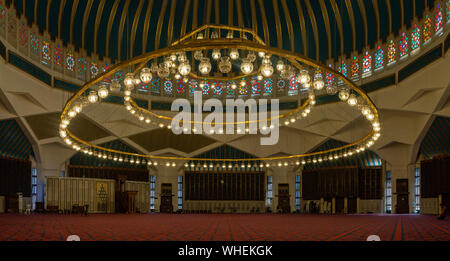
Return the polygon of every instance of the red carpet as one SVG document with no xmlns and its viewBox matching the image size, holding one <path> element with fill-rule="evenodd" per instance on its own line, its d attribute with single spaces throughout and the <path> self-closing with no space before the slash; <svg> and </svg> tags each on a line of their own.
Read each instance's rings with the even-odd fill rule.
<svg viewBox="0 0 450 261">
<path fill-rule="evenodd" d="M 130 215 L 92 215 L 85 217 L 78 215 L 35 215 L 29 216 L 14 214 L 0 214 L 0 241 L 58 241 L 65 240 L 70 235 L 78 235 L 84 241 L 150 241 L 154 240 L 163 241 L 279 241 L 365 241 L 369 235 L 379 235 L 383 241 L 399 240 L 414 241 L 450 241 L 450 220 L 441 221 L 432 216 L 412 215 L 337 215 L 333 216 L 321 215 L 252 215 L 228 214 L 212 215 L 176 215 L 154 214 Z"/>
</svg>

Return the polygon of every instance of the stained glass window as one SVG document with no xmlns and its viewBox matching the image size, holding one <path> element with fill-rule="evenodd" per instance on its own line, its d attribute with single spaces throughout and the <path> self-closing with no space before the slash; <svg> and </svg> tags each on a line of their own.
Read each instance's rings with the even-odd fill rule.
<svg viewBox="0 0 450 261">
<path fill-rule="evenodd" d="M 138 87 L 137 90 L 141 92 L 148 92 L 148 84 L 147 84 L 141 82 Z"/>
<path fill-rule="evenodd" d="M 435 18 L 435 28 L 436 32 L 438 32 L 442 29 L 443 21 L 443 15 L 442 8 L 438 2 Z"/>
<path fill-rule="evenodd" d="M 351 70 L 351 77 L 352 79 L 356 79 L 359 78 L 360 71 L 360 67 L 359 58 L 356 56 L 354 56 L 352 60 L 351 65 L 350 72 Z"/>
<path fill-rule="evenodd" d="M 214 87 L 213 92 L 215 96 L 221 96 L 223 92 L 223 82 L 219 81 L 215 81 L 214 83 Z"/>
<path fill-rule="evenodd" d="M 60 66 L 62 65 L 63 57 L 63 51 L 59 43 L 58 42 L 55 46 L 54 53 L 54 64 Z"/>
<path fill-rule="evenodd" d="M 207 95 L 209 94 L 210 86 L 208 82 L 206 80 L 203 84 L 203 86 L 202 91 L 203 95 Z"/>
<path fill-rule="evenodd" d="M 3 7 L 3 3 L 4 2 L 0 1 L 0 28 L 4 30 L 5 29 L 6 15 L 6 10 L 4 6 Z"/>
<path fill-rule="evenodd" d="M 256 80 L 258 79 L 253 79 L 252 83 L 251 90 L 252 95 L 259 95 L 261 92 L 261 81 Z"/>
<path fill-rule="evenodd" d="M 404 31 L 401 36 L 401 39 L 399 43 L 399 51 L 400 57 L 405 57 L 408 53 L 408 38 L 406 33 Z"/>
<path fill-rule="evenodd" d="M 380 45 L 377 47 L 377 51 L 375 53 L 375 70 L 379 70 L 383 68 L 384 64 L 384 52 Z"/>
<path fill-rule="evenodd" d="M 30 34 L 30 50 L 32 54 L 37 55 L 39 54 L 39 39 L 36 33 L 34 33 L 34 32 Z"/>
<path fill-rule="evenodd" d="M 286 81 L 283 79 L 279 79 L 277 83 L 277 89 L 279 93 L 281 93 L 285 91 Z"/>
<path fill-rule="evenodd" d="M 119 71 L 114 74 L 114 78 L 120 81 L 123 81 L 124 77 L 124 73 L 123 71 Z"/>
<path fill-rule="evenodd" d="M 110 66 L 109 68 L 108 64 L 105 63 L 102 67 L 102 72 L 104 73 L 110 69 Z M 107 76 L 109 77 L 105 77 L 104 81 L 109 82 L 111 81 L 112 76 Z"/>
<path fill-rule="evenodd" d="M 297 79 L 297 75 L 294 75 L 289 78 L 288 87 L 288 95 L 293 96 L 298 94 L 298 86 L 299 84 Z"/>
<path fill-rule="evenodd" d="M 26 24 L 22 21 L 20 24 L 19 29 L 19 45 L 27 50 L 28 48 L 28 28 Z"/>
<path fill-rule="evenodd" d="M 432 28 L 431 19 L 427 14 L 426 16 L 423 27 L 423 42 L 426 43 L 431 39 L 432 32 Z"/>
<path fill-rule="evenodd" d="M 420 46 L 420 29 L 417 24 L 415 24 L 412 31 L 411 36 L 411 50 L 413 51 L 419 48 Z"/>
<path fill-rule="evenodd" d="M 151 86 L 151 90 L 152 94 L 160 95 L 160 88 L 161 82 L 159 77 L 153 77 L 152 79 Z"/>
<path fill-rule="evenodd" d="M 66 65 L 65 66 L 66 70 L 73 72 L 74 70 L 75 65 L 75 61 L 72 51 L 68 51 L 66 54 L 65 61 Z"/>
<path fill-rule="evenodd" d="M 235 93 L 235 91 L 232 87 L 233 83 L 232 81 L 228 81 L 226 84 L 226 89 L 228 98 L 229 97 L 234 97 Z"/>
<path fill-rule="evenodd" d="M 270 78 L 266 78 L 264 81 L 264 94 L 271 94 L 273 90 L 273 80 Z"/>
<path fill-rule="evenodd" d="M 90 68 L 90 72 L 91 78 L 95 78 L 98 74 L 99 73 L 99 69 L 97 63 L 95 62 L 91 62 Z"/>
<path fill-rule="evenodd" d="M 241 85 L 240 83 L 239 88 L 239 94 L 242 95 L 246 95 L 248 90 L 247 87 L 248 84 L 245 85 Z"/>
<path fill-rule="evenodd" d="M 164 81 L 163 86 L 164 91 L 165 95 L 172 95 L 173 85 L 172 81 L 167 79 L 167 80 Z"/>
<path fill-rule="evenodd" d="M 183 80 L 177 80 L 176 84 L 176 88 L 177 94 L 179 94 L 180 95 L 185 93 L 185 82 L 184 84 Z"/>
<path fill-rule="evenodd" d="M 394 41 L 392 40 L 390 40 L 390 41 L 387 48 L 387 61 L 388 65 L 396 62 L 396 46 Z"/>
<path fill-rule="evenodd" d="M 195 91 L 197 90 L 198 86 L 198 84 L 196 80 L 192 79 L 191 81 L 190 79 L 189 86 L 189 95 L 193 96 Z"/>
<path fill-rule="evenodd" d="M 371 75 L 372 67 L 372 56 L 368 53 L 370 52 L 366 51 L 364 56 L 363 58 L 362 69 L 362 73 L 363 77 L 366 77 Z"/>
<path fill-rule="evenodd" d="M 346 66 L 345 61 L 342 60 L 339 65 L 338 70 L 340 73 L 346 77 L 347 77 L 347 72 L 348 72 L 347 68 L 347 64 Z"/>
<path fill-rule="evenodd" d="M 88 65 L 86 59 L 83 57 L 79 57 L 77 60 L 77 75 L 79 79 L 85 80 L 86 77 L 86 73 L 88 69 Z"/>
<path fill-rule="evenodd" d="M 326 76 L 326 82 L 327 86 L 331 86 L 334 85 L 334 78 L 333 74 L 329 73 Z M 329 64 L 329 68 L 333 69 L 333 68 L 332 64 Z"/>
<path fill-rule="evenodd" d="M 447 18 L 447 23 L 450 23 L 450 0 L 448 0 L 446 4 L 446 9 L 447 11 L 446 10 Z"/>
<path fill-rule="evenodd" d="M 51 61 L 51 49 L 49 41 L 48 41 L 44 39 L 42 42 L 41 55 L 41 62 L 44 64 L 49 65 Z"/>
</svg>

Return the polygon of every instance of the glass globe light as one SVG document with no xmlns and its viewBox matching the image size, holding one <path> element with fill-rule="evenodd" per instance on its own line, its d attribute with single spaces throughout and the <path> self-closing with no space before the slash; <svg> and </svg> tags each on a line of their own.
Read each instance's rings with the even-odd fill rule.
<svg viewBox="0 0 450 261">
<path fill-rule="evenodd" d="M 266 53 L 265 55 L 265 52 L 260 51 L 262 52 L 258 52 L 258 56 L 261 58 L 265 57 Z"/>
<path fill-rule="evenodd" d="M 96 103 L 98 100 L 97 92 L 95 91 L 90 91 L 89 96 L 88 94 L 88 99 L 90 103 Z"/>
<path fill-rule="evenodd" d="M 282 60 L 280 60 L 277 65 L 277 70 L 281 72 L 285 70 L 285 65 Z"/>
<path fill-rule="evenodd" d="M 321 75 L 319 74 L 318 74 L 315 79 L 313 83 L 314 89 L 318 90 L 322 90 L 324 88 L 325 84 L 323 80 Z"/>
<path fill-rule="evenodd" d="M 68 112 L 68 116 L 71 118 L 74 118 L 75 117 L 77 113 L 73 110 L 72 110 Z"/>
<path fill-rule="evenodd" d="M 300 72 L 300 73 L 298 77 L 298 81 L 302 84 L 305 84 L 310 82 L 311 80 L 311 76 L 310 76 L 308 71 L 307 70 L 303 70 L 301 71 Z"/>
<path fill-rule="evenodd" d="M 199 70 L 201 74 L 206 75 L 210 73 L 212 67 L 210 62 L 209 58 L 202 58 L 201 63 L 199 65 Z"/>
<path fill-rule="evenodd" d="M 357 103 L 357 99 L 355 95 L 353 94 L 351 94 L 348 99 L 347 101 L 350 106 L 355 106 Z"/>
<path fill-rule="evenodd" d="M 166 78 L 170 75 L 170 71 L 169 68 L 165 67 L 161 65 L 160 66 L 157 73 L 160 78 Z"/>
<path fill-rule="evenodd" d="M 157 73 L 159 68 L 157 63 L 155 62 L 153 62 L 150 69 L 152 73 L 156 73 L 155 74 Z"/>
<path fill-rule="evenodd" d="M 118 79 L 114 79 L 111 81 L 110 88 L 111 92 L 119 92 L 121 88 L 121 85 L 119 80 Z"/>
<path fill-rule="evenodd" d="M 82 110 L 82 106 L 81 102 L 76 102 L 73 108 L 73 109 L 76 113 L 80 113 Z"/>
<path fill-rule="evenodd" d="M 181 53 L 178 58 L 178 61 L 181 63 L 188 61 L 187 60 L 186 54 L 185 53 Z"/>
<path fill-rule="evenodd" d="M 220 58 L 219 67 L 219 71 L 222 73 L 227 73 L 231 72 L 232 68 L 232 63 L 231 65 L 230 57 L 225 57 L 227 56 Z"/>
<path fill-rule="evenodd" d="M 217 60 L 221 58 L 221 53 L 219 49 L 214 49 L 212 52 L 212 58 L 215 60 Z"/>
<path fill-rule="evenodd" d="M 340 100 L 345 101 L 349 99 L 350 95 L 350 93 L 348 89 L 344 88 L 345 89 L 341 89 L 339 93 L 339 96 Z"/>
<path fill-rule="evenodd" d="M 254 62 L 256 59 L 257 58 L 255 53 L 252 51 L 250 51 L 247 56 L 247 58 L 250 62 Z"/>
<path fill-rule="evenodd" d="M 178 68 L 178 72 L 183 76 L 188 76 L 191 71 L 191 65 L 189 64 L 190 63 L 184 62 L 180 64 Z"/>
<path fill-rule="evenodd" d="M 83 96 L 81 97 L 80 98 L 80 102 L 82 106 L 86 106 L 90 104 L 89 103 L 88 97 L 84 96 Z"/>
<path fill-rule="evenodd" d="M 135 83 L 134 79 L 134 74 L 132 73 L 127 73 L 124 79 L 124 83 L 126 87 L 133 87 L 134 83 Z"/>
<path fill-rule="evenodd" d="M 338 92 L 337 88 L 334 86 L 330 85 L 326 88 L 327 94 L 334 95 Z"/>
<path fill-rule="evenodd" d="M 366 116 L 368 120 L 372 121 L 375 117 L 375 115 L 371 113 L 370 113 Z"/>
<path fill-rule="evenodd" d="M 362 108 L 362 114 L 366 116 L 371 113 L 371 111 L 369 107 L 365 106 Z"/>
<path fill-rule="evenodd" d="M 106 85 L 105 87 L 104 85 L 100 87 L 98 91 L 98 96 L 102 99 L 106 98 L 109 94 L 109 92 L 107 88 L 106 89 Z"/>
<path fill-rule="evenodd" d="M 174 62 L 178 59 L 177 58 L 176 54 L 172 53 L 170 56 L 170 60 Z"/>
<path fill-rule="evenodd" d="M 148 68 L 144 68 L 141 70 L 140 77 L 141 81 L 145 84 L 149 83 L 152 79 L 152 73 L 150 69 Z"/>
<path fill-rule="evenodd" d="M 242 59 L 241 70 L 245 75 L 247 75 L 251 73 L 252 73 L 253 69 L 253 64 L 249 61 L 248 57 L 247 59 Z"/>
<path fill-rule="evenodd" d="M 141 82 L 140 78 L 138 77 L 137 76 L 134 80 L 134 84 L 137 85 L 139 85 Z"/>
<path fill-rule="evenodd" d="M 240 55 L 239 56 L 239 52 L 238 50 L 234 48 L 233 50 L 232 48 L 229 55 L 232 60 L 234 60 L 238 59 Z"/>
<path fill-rule="evenodd" d="M 194 52 L 194 59 L 200 61 L 203 57 L 203 52 L 200 50 L 198 50 Z"/>
<path fill-rule="evenodd" d="M 261 66 L 261 73 L 264 77 L 268 78 L 271 77 L 274 71 L 274 70 L 271 64 L 270 63 L 266 63 Z"/>
</svg>

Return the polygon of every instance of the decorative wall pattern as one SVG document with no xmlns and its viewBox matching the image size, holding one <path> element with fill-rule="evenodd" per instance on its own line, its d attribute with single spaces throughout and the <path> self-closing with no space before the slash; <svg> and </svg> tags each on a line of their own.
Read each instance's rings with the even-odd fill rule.
<svg viewBox="0 0 450 261">
<path fill-rule="evenodd" d="M 89 213 L 114 213 L 115 195 L 115 180 L 94 179 L 72 178 L 46 177 L 45 201 L 46 207 L 51 206 L 57 206 L 61 210 L 71 210 L 73 205 L 89 205 Z"/>
</svg>

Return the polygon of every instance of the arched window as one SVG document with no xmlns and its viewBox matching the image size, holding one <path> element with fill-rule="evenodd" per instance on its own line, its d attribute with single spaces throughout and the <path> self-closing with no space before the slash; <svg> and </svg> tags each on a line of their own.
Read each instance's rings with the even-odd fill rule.
<svg viewBox="0 0 450 261">
<path fill-rule="evenodd" d="M 384 52 L 380 45 L 378 45 L 377 49 L 374 56 L 375 56 L 375 66 L 374 64 L 375 70 L 379 70 L 383 68 L 384 66 Z"/>
<path fill-rule="evenodd" d="M 399 43 L 399 50 L 400 58 L 404 57 L 408 55 L 408 38 L 405 32 L 403 32 L 401 36 L 401 39 Z"/>
<path fill-rule="evenodd" d="M 372 57 L 368 51 L 366 51 L 364 56 L 363 59 L 362 69 L 363 67 L 362 75 L 363 77 L 367 77 L 371 75 L 372 67 Z"/>
<path fill-rule="evenodd" d="M 411 36 L 411 51 L 414 51 L 420 48 L 420 29 L 418 25 L 416 24 L 415 24 L 412 31 Z"/>
<path fill-rule="evenodd" d="M 387 48 L 387 63 L 388 65 L 392 64 L 396 62 L 396 46 L 394 41 L 392 40 L 390 40 L 390 41 Z"/>
<path fill-rule="evenodd" d="M 351 75 L 350 75 L 353 80 L 355 80 L 359 79 L 360 72 L 360 68 L 359 59 L 357 56 L 354 56 L 351 63 Z"/>
<path fill-rule="evenodd" d="M 438 2 L 436 8 L 437 6 L 435 17 L 435 27 L 436 33 L 439 33 L 441 30 L 443 26 L 443 14 L 441 5 Z"/>
<path fill-rule="evenodd" d="M 431 39 L 432 31 L 431 33 L 432 29 L 431 18 L 427 15 L 426 14 L 425 20 L 423 26 L 423 42 L 426 43 Z"/>
</svg>

